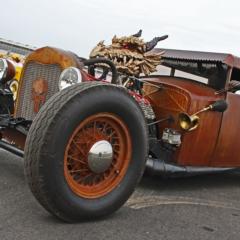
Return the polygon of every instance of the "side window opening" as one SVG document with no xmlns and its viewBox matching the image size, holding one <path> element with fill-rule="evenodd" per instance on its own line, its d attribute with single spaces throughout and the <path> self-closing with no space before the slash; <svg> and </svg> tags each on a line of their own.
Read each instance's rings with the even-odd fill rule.
<svg viewBox="0 0 240 240">
<path fill-rule="evenodd" d="M 193 80 L 201 83 L 208 84 L 208 78 L 203 77 L 193 74 L 178 70 L 176 70 L 174 76 L 179 77 L 181 77 Z"/>
<path fill-rule="evenodd" d="M 232 93 L 239 94 L 240 94 L 240 69 L 234 68 L 233 67 L 231 76 L 230 81 L 228 87 Z"/>
<path fill-rule="evenodd" d="M 226 80 L 227 78 L 228 66 L 220 61 L 198 60 L 175 59 L 165 58 L 163 61 L 161 66 L 158 66 L 157 70 L 158 71 L 150 75 L 171 76 L 185 78 L 191 80 L 207 85 L 217 90 L 221 89 L 225 87 Z M 240 77 L 239 80 L 240 82 Z"/>
<path fill-rule="evenodd" d="M 240 81 L 240 69 L 234 68 L 233 68 L 231 76 L 231 80 L 233 80 Z"/>
</svg>

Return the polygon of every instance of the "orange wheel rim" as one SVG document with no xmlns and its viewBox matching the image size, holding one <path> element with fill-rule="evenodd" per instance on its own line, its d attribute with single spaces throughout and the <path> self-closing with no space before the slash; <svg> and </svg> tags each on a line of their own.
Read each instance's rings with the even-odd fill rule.
<svg viewBox="0 0 240 240">
<path fill-rule="evenodd" d="M 103 196 L 110 192 L 117 187 L 125 175 L 131 159 L 131 138 L 126 124 L 117 115 L 110 113 L 98 113 L 87 118 L 79 124 L 69 139 L 64 156 L 64 175 L 68 185 L 74 193 L 81 197 L 88 198 L 98 198 Z M 92 148 L 99 142 L 108 142 L 112 150 L 112 156 L 108 167 L 102 171 L 98 172 L 92 169 L 89 160 L 89 155 Z M 101 159 L 100 159 L 96 161 L 106 161 Z"/>
</svg>

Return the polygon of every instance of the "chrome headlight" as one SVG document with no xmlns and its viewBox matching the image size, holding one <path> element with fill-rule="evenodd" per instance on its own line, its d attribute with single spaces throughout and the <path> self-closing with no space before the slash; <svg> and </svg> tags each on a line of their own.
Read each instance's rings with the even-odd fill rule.
<svg viewBox="0 0 240 240">
<path fill-rule="evenodd" d="M 9 61 L 5 59 L 1 58 L 0 59 L 0 82 L 3 82 L 4 83 L 12 79 L 15 75 L 15 68 L 13 64 Z"/>
<path fill-rule="evenodd" d="M 59 81 L 59 90 L 63 90 L 65 88 L 78 83 L 82 82 L 82 77 L 81 73 L 79 69 L 75 67 L 70 67 L 63 70 L 63 71 L 60 76 Z"/>
<path fill-rule="evenodd" d="M 2 80 L 7 74 L 8 64 L 6 59 L 1 58 L 0 61 L 0 80 Z"/>
</svg>

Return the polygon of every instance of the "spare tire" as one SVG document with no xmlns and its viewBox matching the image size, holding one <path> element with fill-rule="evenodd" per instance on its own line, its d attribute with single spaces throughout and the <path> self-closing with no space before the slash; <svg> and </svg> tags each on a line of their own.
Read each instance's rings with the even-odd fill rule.
<svg viewBox="0 0 240 240">
<path fill-rule="evenodd" d="M 147 130 L 144 116 L 138 104 L 127 92 L 124 88 L 102 82 L 85 82 L 65 89 L 51 97 L 40 110 L 33 122 L 27 137 L 24 156 L 26 177 L 32 192 L 41 205 L 52 214 L 65 221 L 71 222 L 105 216 L 112 213 L 122 206 L 134 190 L 144 171 L 146 158 L 148 151 Z"/>
</svg>

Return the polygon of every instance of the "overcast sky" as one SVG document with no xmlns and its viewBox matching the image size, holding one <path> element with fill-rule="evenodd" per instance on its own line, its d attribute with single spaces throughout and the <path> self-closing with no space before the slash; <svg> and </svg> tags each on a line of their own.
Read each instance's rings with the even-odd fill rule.
<svg viewBox="0 0 240 240">
<path fill-rule="evenodd" d="M 223 52 L 228 52 L 240 56 L 240 1 L 236 0 L 202 0 L 198 1 L 192 0 L 84 0 L 1 0 L 1 20 L 0 37 L 39 47 L 44 46 L 54 46 L 69 50 L 74 51 L 80 56 L 87 57 L 91 49 L 101 40 L 105 40 L 108 44 L 115 33 L 117 36 L 130 35 L 136 32 L 140 29 L 143 29 L 143 38 L 148 41 L 155 36 L 159 36 L 168 34 L 169 38 L 163 42 L 159 43 L 157 47 L 180 49 Z"/>
</svg>

